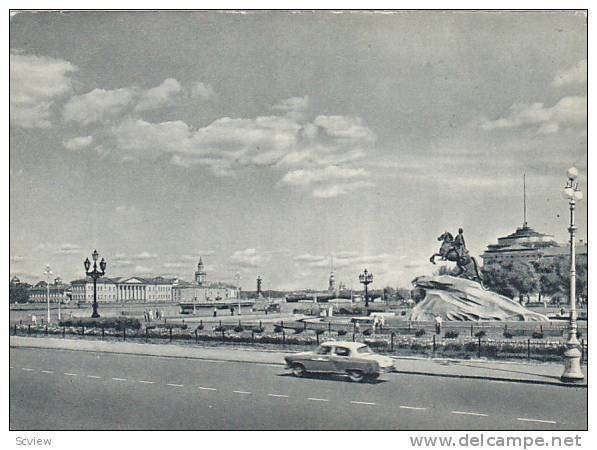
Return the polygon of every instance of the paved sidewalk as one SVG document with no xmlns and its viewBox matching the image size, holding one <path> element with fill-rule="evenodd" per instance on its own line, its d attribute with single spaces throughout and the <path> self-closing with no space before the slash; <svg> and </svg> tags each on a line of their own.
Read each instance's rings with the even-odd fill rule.
<svg viewBox="0 0 597 450">
<path fill-rule="evenodd" d="M 173 357 L 277 365 L 284 365 L 284 356 L 293 352 L 228 348 L 190 347 L 166 344 L 153 344 L 54 338 L 38 338 L 10 336 L 10 347 L 62 349 L 66 350 L 100 352 L 165 357 Z M 560 376 L 563 370 L 563 364 L 543 363 L 529 364 L 480 360 L 464 360 L 417 358 L 412 357 L 395 357 L 395 366 L 398 373 L 402 373 L 426 376 L 462 378 L 570 386 L 560 381 Z M 573 386 L 588 387 L 587 368 L 583 365 L 584 381 Z"/>
</svg>

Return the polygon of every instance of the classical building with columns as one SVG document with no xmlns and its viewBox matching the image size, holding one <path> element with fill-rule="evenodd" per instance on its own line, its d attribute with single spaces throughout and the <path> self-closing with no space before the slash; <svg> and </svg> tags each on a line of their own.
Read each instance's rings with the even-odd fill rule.
<svg viewBox="0 0 597 450">
<path fill-rule="evenodd" d="M 174 301 L 173 290 L 173 286 L 177 285 L 178 280 L 174 278 L 156 277 L 152 278 L 136 277 L 123 278 L 125 277 L 111 278 L 104 277 L 97 280 L 97 302 L 170 302 Z M 93 280 L 89 277 L 85 279 L 76 280 L 72 282 L 72 300 L 81 303 L 93 302 Z"/>
</svg>

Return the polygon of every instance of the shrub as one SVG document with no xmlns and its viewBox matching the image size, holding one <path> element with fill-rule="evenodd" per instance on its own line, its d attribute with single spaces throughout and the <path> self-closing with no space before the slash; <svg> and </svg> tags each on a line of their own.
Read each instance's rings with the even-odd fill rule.
<svg viewBox="0 0 597 450">
<path fill-rule="evenodd" d="M 425 334 L 425 330 L 424 329 L 420 329 L 416 331 L 415 334 L 416 337 L 420 337 L 424 335 Z"/>
<path fill-rule="evenodd" d="M 238 325 L 234 327 L 234 331 L 238 333 L 239 333 L 245 330 L 244 329 L 242 326 Z"/>
<path fill-rule="evenodd" d="M 255 327 L 253 330 L 254 332 L 259 334 L 264 332 L 265 331 L 263 327 Z"/>
<path fill-rule="evenodd" d="M 534 333 L 533 331 L 532 338 L 535 339 L 543 339 L 544 336 L 542 332 L 536 331 Z"/>
<path fill-rule="evenodd" d="M 315 332 L 316 335 L 322 335 L 325 331 L 326 330 L 320 329 L 316 329 Z"/>
<path fill-rule="evenodd" d="M 277 333 L 281 333 L 283 331 L 283 327 L 279 325 L 275 325 L 274 328 L 274 332 Z"/>
<path fill-rule="evenodd" d="M 368 336 L 372 335 L 373 333 L 372 329 L 367 329 L 363 331 L 363 335 Z"/>
<path fill-rule="evenodd" d="M 337 336 L 343 336 L 347 334 L 347 331 L 345 330 L 338 330 L 337 334 L 339 335 Z"/>
<path fill-rule="evenodd" d="M 141 323 L 137 318 L 125 317 L 101 317 L 99 318 L 69 318 L 59 322 L 59 326 L 70 327 L 85 327 L 89 328 L 93 327 L 115 329 L 120 331 L 124 329 L 124 328 L 137 330 L 141 328 Z"/>
<path fill-rule="evenodd" d="M 504 331 L 503 334 L 504 337 L 508 339 L 509 339 L 513 338 L 513 334 L 507 331 Z"/>
<path fill-rule="evenodd" d="M 482 338 L 486 336 L 486 332 L 483 330 L 477 332 L 473 335 L 478 338 Z"/>
<path fill-rule="evenodd" d="M 205 327 L 201 324 L 199 324 L 196 328 L 197 331 L 203 330 L 204 328 Z"/>
<path fill-rule="evenodd" d="M 225 331 L 225 328 L 223 326 L 219 326 L 219 325 L 214 328 L 214 332 L 221 332 Z"/>
<path fill-rule="evenodd" d="M 449 330 L 451 331 L 447 331 L 444 336 L 446 338 L 457 338 L 459 335 L 459 333 L 453 330 Z"/>
<path fill-rule="evenodd" d="M 299 334 L 303 333 L 304 329 L 305 328 L 295 328 L 294 330 L 294 334 Z"/>
<path fill-rule="evenodd" d="M 406 315 L 406 311 L 401 311 L 401 316 L 405 316 Z"/>
</svg>

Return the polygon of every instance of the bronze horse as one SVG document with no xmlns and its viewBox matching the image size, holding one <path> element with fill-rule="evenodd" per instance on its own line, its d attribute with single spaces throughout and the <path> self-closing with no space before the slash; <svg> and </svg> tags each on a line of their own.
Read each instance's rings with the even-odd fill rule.
<svg viewBox="0 0 597 450">
<path fill-rule="evenodd" d="M 482 279 L 476 259 L 470 256 L 466 250 L 464 251 L 462 256 L 460 256 L 453 244 L 454 239 L 452 234 L 446 231 L 436 239 L 442 242 L 439 252 L 434 254 L 430 258 L 430 262 L 435 264 L 435 257 L 440 256 L 443 261 L 449 261 L 456 262 L 459 271 L 455 276 L 465 276 L 481 283 Z"/>
</svg>

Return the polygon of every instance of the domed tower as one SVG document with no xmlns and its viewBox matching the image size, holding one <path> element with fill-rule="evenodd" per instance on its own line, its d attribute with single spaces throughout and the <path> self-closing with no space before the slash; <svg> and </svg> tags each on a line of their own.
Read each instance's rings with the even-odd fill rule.
<svg viewBox="0 0 597 450">
<path fill-rule="evenodd" d="M 206 274 L 202 260 L 201 256 L 197 266 L 197 270 L 195 273 L 195 281 L 198 286 L 204 286 L 204 285 L 206 281 Z"/>
<path fill-rule="evenodd" d="M 336 283 L 334 271 L 333 266 L 333 255 L 331 258 L 331 269 L 329 278 L 328 291 L 331 292 L 335 292 L 336 290 Z"/>
</svg>

